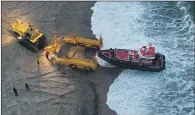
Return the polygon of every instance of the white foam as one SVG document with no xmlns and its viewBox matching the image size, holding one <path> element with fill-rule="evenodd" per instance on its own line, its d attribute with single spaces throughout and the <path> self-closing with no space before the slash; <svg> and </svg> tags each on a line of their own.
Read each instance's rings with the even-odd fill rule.
<svg viewBox="0 0 195 115">
<path fill-rule="evenodd" d="M 100 66 L 111 67 L 115 67 L 115 66 L 105 61 L 97 56 L 96 57 L 97 61 Z"/>
<path fill-rule="evenodd" d="M 105 4 L 101 2 L 97 2 L 95 6 L 92 8 L 94 11 L 92 18 L 92 28 L 93 32 L 96 36 L 98 39 L 100 35 L 101 36 L 103 37 L 103 48 L 101 49 L 107 49 L 112 47 L 117 48 L 132 48 L 136 49 L 140 47 L 140 46 L 144 44 L 148 44 L 150 40 L 146 37 L 141 35 L 142 34 L 139 30 L 139 28 L 137 24 L 137 20 L 141 15 L 144 10 L 145 9 L 139 8 L 137 8 L 138 4 L 137 2 L 133 3 L 134 4 L 122 3 L 109 3 L 109 5 L 108 6 L 104 5 Z M 127 7 L 134 7 L 131 9 L 135 9 L 132 11 L 125 8 Z M 141 36 L 137 36 L 137 33 L 141 34 L 139 35 Z M 136 29 L 133 28 L 137 25 Z M 119 12 L 118 8 L 120 8 Z M 116 12 L 117 9 L 117 14 Z M 106 31 L 101 31 L 104 30 Z"/>
<path fill-rule="evenodd" d="M 145 73 L 147 74 L 139 74 L 139 71 L 128 70 L 124 70 L 115 81 L 113 85 L 110 88 L 108 94 L 108 99 L 107 103 L 111 109 L 115 110 L 119 115 L 145 115 L 149 114 L 149 113 L 147 105 L 149 104 L 148 100 L 150 99 L 150 96 L 153 89 L 157 88 L 159 84 L 156 78 L 152 78 L 157 76 L 152 75 L 152 73 L 148 72 Z M 117 102 L 117 106 L 116 104 Z"/>
</svg>

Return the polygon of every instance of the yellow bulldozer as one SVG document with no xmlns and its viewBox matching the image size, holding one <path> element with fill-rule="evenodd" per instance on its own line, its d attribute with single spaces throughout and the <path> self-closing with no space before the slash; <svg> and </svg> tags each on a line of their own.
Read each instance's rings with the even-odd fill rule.
<svg viewBox="0 0 195 115">
<path fill-rule="evenodd" d="M 29 22 L 28 25 L 25 25 L 25 24 L 20 21 L 22 20 L 15 20 L 15 23 L 10 24 L 11 27 L 14 34 L 16 35 L 17 39 L 21 45 L 25 47 L 33 52 L 37 52 L 42 49 L 46 46 L 47 46 L 47 42 L 48 44 L 46 37 L 42 34 L 44 33 L 39 32 L 38 29 L 34 28 Z"/>
<path fill-rule="evenodd" d="M 45 48 L 46 52 L 46 56 L 48 60 L 49 60 L 53 63 L 58 64 L 63 64 L 75 69 L 82 69 L 88 71 L 94 71 L 97 67 L 97 60 L 94 56 L 92 59 L 88 59 L 83 56 L 79 55 L 75 56 L 75 54 L 77 54 L 79 52 L 83 53 L 85 49 L 82 47 L 75 46 L 77 47 L 73 48 L 72 49 L 74 50 L 70 50 L 68 54 L 66 53 L 64 57 L 58 57 L 57 52 L 58 54 L 61 48 L 64 44 L 65 43 L 63 39 L 57 39 L 55 35 L 54 37 L 51 44 Z"/>
</svg>

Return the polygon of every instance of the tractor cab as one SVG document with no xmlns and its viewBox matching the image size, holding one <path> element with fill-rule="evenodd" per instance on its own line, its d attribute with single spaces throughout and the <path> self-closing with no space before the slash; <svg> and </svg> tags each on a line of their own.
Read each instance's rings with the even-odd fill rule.
<svg viewBox="0 0 195 115">
<path fill-rule="evenodd" d="M 28 28 L 25 33 L 23 37 L 26 39 L 29 39 L 30 40 L 32 35 L 32 31 L 33 29 Z"/>
</svg>

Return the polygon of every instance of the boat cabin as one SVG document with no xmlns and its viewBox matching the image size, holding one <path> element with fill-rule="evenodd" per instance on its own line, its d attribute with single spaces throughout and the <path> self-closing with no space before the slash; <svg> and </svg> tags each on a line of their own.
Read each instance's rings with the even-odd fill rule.
<svg viewBox="0 0 195 115">
<path fill-rule="evenodd" d="M 138 53 L 139 53 L 140 58 L 147 59 L 155 59 L 155 47 L 150 44 L 149 46 L 144 46 L 141 48 L 140 48 Z"/>
</svg>

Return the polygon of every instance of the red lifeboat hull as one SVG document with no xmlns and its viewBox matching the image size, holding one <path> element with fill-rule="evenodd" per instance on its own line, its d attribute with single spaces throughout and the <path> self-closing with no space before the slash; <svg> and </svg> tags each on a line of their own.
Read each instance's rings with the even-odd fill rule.
<svg viewBox="0 0 195 115">
<path fill-rule="evenodd" d="M 100 50 L 98 53 L 98 57 L 99 57 L 104 60 L 116 66 L 128 69 L 133 69 L 145 71 L 159 72 L 165 69 L 165 56 L 159 53 L 155 53 L 155 58 L 153 59 L 144 59 L 139 56 L 138 52 L 134 50 L 120 49 L 110 49 L 106 50 Z"/>
</svg>

